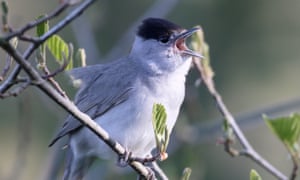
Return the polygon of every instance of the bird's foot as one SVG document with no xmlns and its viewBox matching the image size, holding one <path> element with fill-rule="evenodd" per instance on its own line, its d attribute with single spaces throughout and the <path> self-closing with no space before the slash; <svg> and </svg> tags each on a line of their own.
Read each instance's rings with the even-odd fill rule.
<svg viewBox="0 0 300 180">
<path fill-rule="evenodd" d="M 125 152 L 121 155 L 119 157 L 117 163 L 117 165 L 121 167 L 125 167 L 129 164 L 131 160 L 132 152 L 125 150 Z"/>
<path fill-rule="evenodd" d="M 130 162 L 135 161 L 142 163 L 147 168 L 148 172 L 147 176 L 146 177 L 142 176 L 139 176 L 138 179 L 141 180 L 154 180 L 156 179 L 155 174 L 151 167 L 148 167 L 148 165 L 160 158 L 160 154 L 158 154 L 154 156 L 147 156 L 144 158 L 134 157 L 131 151 L 125 150 L 125 152 L 121 155 L 119 157 L 117 163 L 118 166 L 122 167 L 126 167 Z"/>
</svg>

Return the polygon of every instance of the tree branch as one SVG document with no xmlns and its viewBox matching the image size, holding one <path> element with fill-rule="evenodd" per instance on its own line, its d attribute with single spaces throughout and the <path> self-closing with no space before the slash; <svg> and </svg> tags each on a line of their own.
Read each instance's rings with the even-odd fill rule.
<svg viewBox="0 0 300 180">
<path fill-rule="evenodd" d="M 194 59 L 193 62 L 199 72 L 202 79 L 209 92 L 214 99 L 216 103 L 216 105 L 218 109 L 233 131 L 243 148 L 243 150 L 239 152 L 240 151 L 233 150 L 230 146 L 230 141 L 225 141 L 224 146 L 225 144 L 225 149 L 230 155 L 235 156 L 246 156 L 250 158 L 262 167 L 268 171 L 276 177 L 283 180 L 289 179 L 261 156 L 257 153 L 248 141 L 238 125 L 235 120 L 233 116 L 228 109 L 222 99 L 221 95 L 217 92 L 212 76 L 207 76 L 203 66 L 198 59 Z"/>
<path fill-rule="evenodd" d="M 4 98 L 13 96 L 17 96 L 25 90 L 30 84 L 30 80 L 28 78 L 24 83 L 12 90 L 2 94 L 0 94 L 0 98 Z M 19 83 L 19 81 L 14 82 L 17 83 Z"/>
<path fill-rule="evenodd" d="M 64 71 L 67 66 L 69 62 L 66 58 L 64 58 L 63 63 L 57 70 L 52 73 L 49 70 L 45 62 L 44 61 L 40 63 L 42 64 L 40 68 L 44 73 L 46 75 L 42 76 L 43 79 L 47 79 L 54 88 L 64 97 L 69 99 L 69 98 L 65 92 L 61 87 L 57 81 L 55 81 L 54 76 L 55 76 L 60 73 Z"/>
<path fill-rule="evenodd" d="M 9 57 L 7 54 L 6 59 L 5 65 L 0 75 L 0 82 L 4 80 L 6 76 L 9 71 L 12 64 L 12 60 L 10 56 Z"/>
</svg>

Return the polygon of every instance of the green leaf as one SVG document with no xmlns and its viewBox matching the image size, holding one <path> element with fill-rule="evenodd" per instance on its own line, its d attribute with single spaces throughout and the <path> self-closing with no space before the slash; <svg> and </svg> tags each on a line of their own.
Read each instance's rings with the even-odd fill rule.
<svg viewBox="0 0 300 180">
<path fill-rule="evenodd" d="M 169 132 L 167 128 L 166 122 L 167 116 L 166 111 L 163 105 L 161 104 L 154 104 L 153 106 L 152 117 L 153 115 L 152 121 L 154 129 L 155 136 L 157 147 L 159 151 L 161 154 L 165 153 L 169 142 Z"/>
<path fill-rule="evenodd" d="M 41 23 L 39 23 L 36 27 L 36 35 L 39 37 L 43 35 L 47 32 L 49 31 L 49 21 L 45 21 Z M 42 15 L 37 18 L 38 19 L 40 19 L 45 17 L 47 15 Z"/>
<path fill-rule="evenodd" d="M 67 64 L 68 63 L 65 69 L 68 70 L 74 69 L 73 68 L 73 60 L 74 48 L 72 43 L 69 43 L 69 47 L 68 45 L 69 49 L 69 56 L 67 60 Z"/>
<path fill-rule="evenodd" d="M 47 41 L 47 46 L 49 50 L 56 60 L 56 61 L 62 65 L 66 60 L 70 59 L 69 52 L 69 47 L 67 43 L 59 36 L 57 35 L 52 35 Z"/>
<path fill-rule="evenodd" d="M 250 180 L 262 180 L 261 176 L 258 174 L 256 170 L 252 169 L 251 168 L 250 175 Z"/>
<path fill-rule="evenodd" d="M 187 167 L 188 168 L 185 168 L 182 175 L 181 180 L 189 180 L 190 178 L 190 174 L 191 176 L 192 169 Z"/>
<path fill-rule="evenodd" d="M 45 34 L 45 33 L 49 31 L 49 21 L 45 21 L 41 23 L 39 23 L 36 27 L 36 34 L 39 38 L 40 37 Z M 46 58 L 46 47 L 44 43 L 39 47 L 39 52 L 37 52 L 37 56 L 39 60 L 42 64 L 45 64 Z M 37 17 L 37 20 L 45 17 L 47 15 L 39 15 L 41 16 Z"/>
<path fill-rule="evenodd" d="M 200 26 L 196 26 L 201 29 L 199 30 L 192 35 L 192 39 L 191 44 L 192 49 L 198 52 L 204 56 L 204 58 L 200 61 L 204 69 L 203 69 L 205 74 L 204 74 L 207 78 L 212 79 L 214 76 L 214 72 L 210 64 L 209 46 L 205 40 L 204 37 L 204 33 Z"/>
<path fill-rule="evenodd" d="M 4 32 L 8 32 L 10 29 L 8 23 L 8 6 L 6 1 L 2 1 L 1 3 L 2 17 L 2 25 L 3 25 L 2 29 Z"/>
<path fill-rule="evenodd" d="M 296 145 L 300 137 L 300 115 L 298 114 L 292 114 L 291 116 L 287 117 L 282 117 L 273 119 L 269 119 L 268 117 L 264 115 L 263 117 L 265 121 L 268 126 L 279 139 L 291 149 L 295 150 Z"/>
<path fill-rule="evenodd" d="M 8 6 L 6 1 L 2 1 L 1 4 L 1 8 L 4 16 L 5 14 L 5 17 L 8 13 Z"/>
</svg>

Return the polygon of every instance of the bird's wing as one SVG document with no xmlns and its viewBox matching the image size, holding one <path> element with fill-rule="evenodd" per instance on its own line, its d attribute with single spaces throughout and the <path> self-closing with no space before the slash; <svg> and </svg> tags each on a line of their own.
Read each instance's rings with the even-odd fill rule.
<svg viewBox="0 0 300 180">
<path fill-rule="evenodd" d="M 124 78 L 124 76 L 128 76 L 133 75 L 126 73 L 122 67 L 118 68 L 117 65 L 111 68 L 113 66 L 97 65 L 81 68 L 76 68 L 71 71 L 70 74 L 74 79 L 80 79 L 82 82 L 81 86 L 75 98 L 75 103 L 78 108 L 83 112 L 89 115 L 93 119 L 100 116 L 114 107 L 120 104 L 128 99 L 130 93 L 133 89 L 131 85 L 130 77 Z M 63 126 L 48 146 L 51 146 L 58 140 L 62 137 L 82 127 L 82 123 L 75 118 L 71 115 L 69 115 L 66 120 Z"/>
</svg>

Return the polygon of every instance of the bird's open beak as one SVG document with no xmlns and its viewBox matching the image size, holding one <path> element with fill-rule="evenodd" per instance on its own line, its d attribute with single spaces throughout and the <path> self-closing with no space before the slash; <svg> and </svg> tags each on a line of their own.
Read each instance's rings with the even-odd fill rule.
<svg viewBox="0 0 300 180">
<path fill-rule="evenodd" d="M 192 29 L 185 31 L 181 33 L 174 38 L 174 44 L 177 48 L 178 49 L 179 49 L 182 54 L 184 54 L 197 57 L 200 58 L 201 58 L 205 57 L 200 54 L 189 49 L 186 45 L 185 40 L 189 37 L 195 32 L 201 29 L 199 28 L 192 28 Z"/>
</svg>

